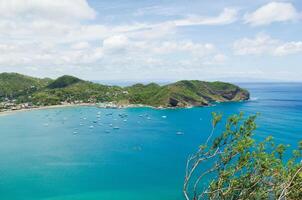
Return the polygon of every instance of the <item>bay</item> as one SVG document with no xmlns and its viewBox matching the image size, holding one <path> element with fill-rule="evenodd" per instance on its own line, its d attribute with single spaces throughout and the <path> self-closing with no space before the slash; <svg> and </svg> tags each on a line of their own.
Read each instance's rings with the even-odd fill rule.
<svg viewBox="0 0 302 200">
<path fill-rule="evenodd" d="M 226 117 L 243 111 L 247 115 L 261 113 L 257 119 L 258 128 L 255 137 L 259 140 L 271 135 L 280 143 L 290 144 L 292 148 L 296 147 L 299 140 L 302 140 L 302 83 L 245 83 L 239 85 L 251 91 L 251 101 L 232 103 L 222 103 L 209 107 L 185 109 L 168 109 L 160 110 L 149 108 L 103 109 L 92 107 L 72 107 L 29 111 L 0 116 L 0 199 L 9 200 L 34 200 L 38 199 L 53 200 L 85 200 L 95 199 L 112 200 L 118 199 L 129 200 L 143 199 L 150 200 L 182 200 L 182 187 L 186 159 L 190 153 L 194 152 L 201 143 L 205 141 L 211 129 L 211 112 L 221 112 Z M 223 125 L 215 133 L 221 132 Z"/>
</svg>

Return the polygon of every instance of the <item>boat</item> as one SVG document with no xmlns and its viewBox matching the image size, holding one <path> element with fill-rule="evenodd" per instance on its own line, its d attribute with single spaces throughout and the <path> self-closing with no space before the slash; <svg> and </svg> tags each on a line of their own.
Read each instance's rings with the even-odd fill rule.
<svg viewBox="0 0 302 200">
<path fill-rule="evenodd" d="M 176 135 L 184 135 L 184 133 L 180 131 L 176 132 Z"/>
<path fill-rule="evenodd" d="M 127 117 L 129 115 L 125 114 L 119 114 L 120 117 L 123 118 Z"/>
<path fill-rule="evenodd" d="M 167 118 L 167 116 L 163 115 L 162 118 Z"/>
</svg>

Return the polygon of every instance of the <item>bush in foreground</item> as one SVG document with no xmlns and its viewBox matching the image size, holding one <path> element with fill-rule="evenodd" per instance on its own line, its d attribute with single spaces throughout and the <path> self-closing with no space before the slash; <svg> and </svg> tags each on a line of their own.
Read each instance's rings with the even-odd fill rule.
<svg viewBox="0 0 302 200">
<path fill-rule="evenodd" d="M 261 142 L 255 141 L 253 137 L 256 126 L 255 120 L 257 116 L 251 116 L 246 119 L 244 119 L 242 114 L 232 116 L 227 120 L 224 131 L 217 137 L 212 140 L 215 129 L 221 121 L 222 116 L 213 112 L 212 131 L 205 144 L 200 146 L 197 152 L 188 158 L 184 183 L 183 190 L 186 200 L 191 200 L 208 199 L 219 200 L 240 199 L 244 200 L 249 199 L 255 199 L 302 200 L 302 141 L 299 142 L 298 149 L 293 151 L 291 155 L 285 154 L 287 146 L 281 144 L 277 146 L 273 141 L 271 136 Z"/>
</svg>

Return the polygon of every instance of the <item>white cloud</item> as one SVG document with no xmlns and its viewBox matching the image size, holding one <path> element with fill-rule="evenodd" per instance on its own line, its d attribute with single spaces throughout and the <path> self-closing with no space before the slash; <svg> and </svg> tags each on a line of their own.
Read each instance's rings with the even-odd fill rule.
<svg viewBox="0 0 302 200">
<path fill-rule="evenodd" d="M 255 11 L 251 13 L 249 13 L 244 16 L 244 20 L 245 22 L 254 26 L 266 25 L 270 24 L 274 22 L 278 22 L 293 21 L 299 19 L 301 16 L 295 8 L 291 3 L 281 2 L 271 2 L 259 8 Z"/>
<path fill-rule="evenodd" d="M 58 19 L 62 20 L 67 19 L 95 19 L 96 13 L 88 4 L 86 0 L 2 0 L 0 3 L 0 16 L 5 17 L 19 17 L 24 19 L 28 18 L 39 17 L 53 19 Z"/>
<path fill-rule="evenodd" d="M 214 63 L 220 64 L 225 63 L 226 59 L 227 61 L 227 56 L 226 56 L 222 54 L 218 54 L 216 55 L 215 55 L 213 59 Z"/>
<path fill-rule="evenodd" d="M 26 43 L 22 42 L 18 42 L 20 43 L 0 44 L 0 50 L 1 54 L 0 61 L 0 66 L 18 66 L 23 67 L 34 66 L 47 67 L 70 65 L 91 64 L 102 58 L 104 52 L 99 47 L 84 49 L 86 50 L 71 48 L 75 46 L 80 45 L 80 43 L 74 45 L 70 48 L 59 48 L 58 46 L 46 43 L 40 43 L 28 42 Z"/>
<path fill-rule="evenodd" d="M 175 20 L 174 22 L 176 26 L 183 26 L 202 25 L 221 25 L 228 24 L 232 23 L 237 20 L 237 16 L 238 12 L 237 9 L 229 8 L 225 8 L 218 16 L 212 17 L 199 16 L 193 15 L 187 18 L 179 20 Z"/>
<path fill-rule="evenodd" d="M 285 55 L 292 54 L 300 52 L 302 52 L 302 41 L 297 41 L 299 42 L 288 42 L 281 45 L 276 48 L 274 53 L 277 55 L 281 56 Z"/>
<path fill-rule="evenodd" d="M 89 69 L 93 70 L 106 69 L 104 71 L 121 73 L 130 70 L 144 71 L 141 69 L 155 70 L 165 72 L 200 69 L 203 65 L 214 65 L 224 63 L 226 57 L 214 44 L 197 42 L 183 39 L 179 40 L 170 36 L 177 33 L 178 27 L 200 25 L 221 25 L 231 23 L 237 19 L 237 11 L 233 9 L 224 9 L 219 15 L 210 17 L 202 16 L 192 16 L 177 20 L 171 20 L 154 23 L 136 23 L 113 25 L 99 24 L 96 19 L 96 11 L 90 7 L 86 0 L 26 0 L 0 0 L 0 71 L 14 70 L 19 71 L 33 70 L 37 73 L 43 71 L 57 73 L 79 72 Z"/>
<path fill-rule="evenodd" d="M 171 41 L 166 41 L 162 43 L 161 44 L 153 45 L 152 50 L 153 48 L 154 53 L 163 54 L 167 54 L 175 52 L 189 52 L 193 54 L 204 55 L 213 53 L 216 50 L 213 44 L 206 44 L 198 43 L 194 43 L 191 41 L 177 41 L 179 42 Z"/>
<path fill-rule="evenodd" d="M 128 44 L 128 38 L 124 35 L 115 35 L 110 37 L 109 37 L 104 40 L 103 43 L 103 48 L 107 50 L 122 50 L 126 48 Z"/>
<path fill-rule="evenodd" d="M 250 55 L 261 54 L 270 52 L 277 46 L 279 42 L 278 41 L 273 39 L 269 36 L 264 34 L 259 34 L 254 38 L 245 38 L 235 41 L 233 45 L 233 49 L 235 54 L 238 55 Z"/>
<path fill-rule="evenodd" d="M 87 42 L 78 42 L 76 43 L 72 45 L 71 44 L 71 49 L 79 50 L 83 49 L 87 49 L 91 47 L 89 43 Z"/>
<path fill-rule="evenodd" d="M 271 38 L 269 35 L 262 34 L 258 34 L 255 38 L 245 38 L 235 41 L 233 45 L 233 50 L 236 55 L 264 55 L 283 56 L 291 54 L 300 53 L 302 53 L 302 41 L 294 41 L 286 42 Z"/>
<path fill-rule="evenodd" d="M 148 41 L 139 41 L 127 38 L 127 39 L 120 35 L 121 36 L 114 36 L 104 40 L 104 51 L 107 52 L 107 41 L 112 41 L 108 44 L 115 44 L 113 45 L 108 45 L 115 48 L 111 49 L 110 54 L 104 54 L 103 61 L 112 63 L 114 60 L 114 65 L 128 67 L 144 67 L 145 69 L 152 66 L 155 68 L 162 68 L 162 70 L 171 70 L 170 67 L 174 70 L 184 68 L 198 68 L 202 66 L 211 64 L 211 65 L 223 63 L 222 57 L 226 58 L 213 44 L 193 42 L 189 40 L 185 41 L 177 41 L 173 40 L 165 41 L 156 41 L 152 40 Z"/>
</svg>

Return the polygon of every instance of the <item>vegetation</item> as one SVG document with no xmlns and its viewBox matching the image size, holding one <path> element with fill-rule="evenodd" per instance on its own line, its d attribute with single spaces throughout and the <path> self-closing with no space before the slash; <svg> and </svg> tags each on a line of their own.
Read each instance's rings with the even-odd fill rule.
<svg viewBox="0 0 302 200">
<path fill-rule="evenodd" d="M 70 86 L 73 84 L 83 81 L 81 79 L 71 76 L 65 75 L 61 77 L 60 77 L 48 85 L 47 88 L 53 89 L 58 88 L 62 88 Z"/>
<path fill-rule="evenodd" d="M 256 142 L 253 138 L 255 128 L 256 129 L 255 116 L 244 119 L 242 114 L 231 116 L 227 121 L 224 132 L 216 138 L 212 139 L 216 126 L 220 123 L 222 116 L 214 113 L 212 122 L 213 130 L 205 144 L 200 146 L 197 152 L 188 159 L 184 184 L 184 194 L 187 200 L 207 199 L 220 200 L 230 199 L 253 200 L 261 199 L 294 200 L 298 200 L 302 199 L 302 141 L 298 144 L 298 149 L 293 151 L 291 155 L 285 154 L 287 146 L 281 144 L 277 145 L 272 141 L 272 137 L 267 138 L 261 142 Z"/>
<path fill-rule="evenodd" d="M 40 79 L 27 76 L 15 73 L 0 73 L 0 100 L 2 100 L 5 98 L 13 98 L 24 95 L 29 95 L 42 88 L 46 87 L 51 81 L 50 79 Z"/>
<path fill-rule="evenodd" d="M 232 84 L 220 82 L 186 81 L 181 81 L 163 86 L 153 83 L 145 85 L 141 84 L 136 84 L 132 86 L 128 87 L 108 86 L 87 81 L 71 76 L 62 76 L 55 80 L 47 79 L 40 79 L 13 73 L 4 73 L 0 75 L 0 98 L 4 98 L 15 99 L 19 102 L 30 102 L 37 105 L 49 105 L 60 104 L 60 102 L 73 102 L 77 101 L 86 102 L 113 102 L 119 104 L 141 104 L 159 107 L 174 107 L 199 106 L 208 105 L 217 101 L 221 102 L 245 100 L 249 98 L 249 93 L 245 90 L 238 87 Z"/>
</svg>

